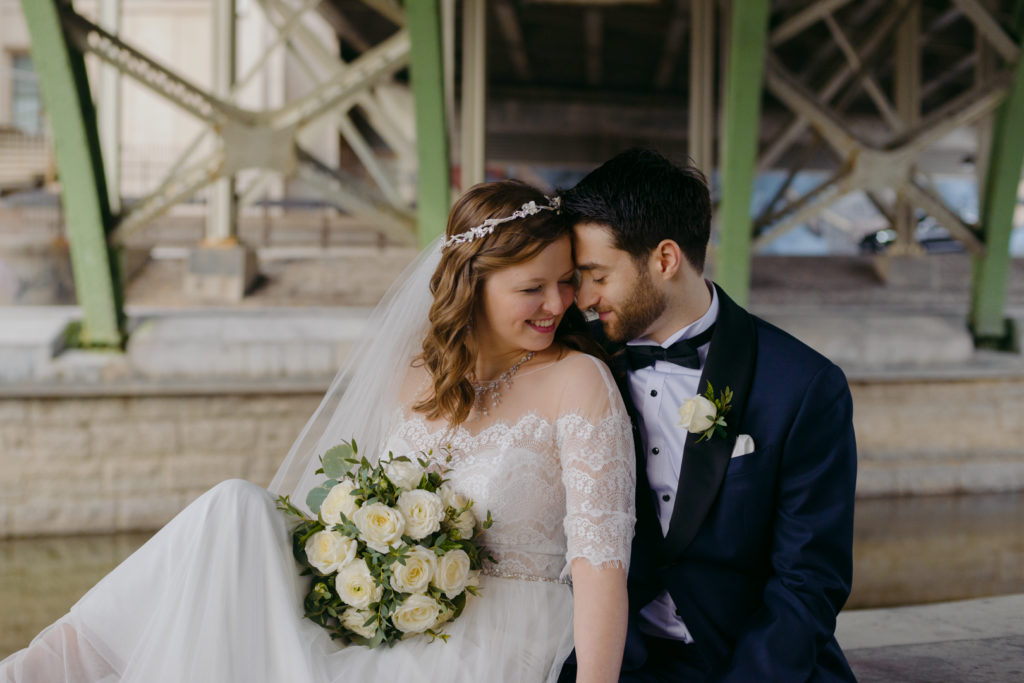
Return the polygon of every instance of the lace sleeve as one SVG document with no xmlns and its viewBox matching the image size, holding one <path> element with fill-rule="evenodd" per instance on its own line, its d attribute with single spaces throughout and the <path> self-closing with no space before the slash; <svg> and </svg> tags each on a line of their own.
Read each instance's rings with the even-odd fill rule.
<svg viewBox="0 0 1024 683">
<path fill-rule="evenodd" d="M 573 559 L 584 558 L 596 567 L 628 567 L 635 515 L 635 459 L 629 419 L 608 369 L 598 361 L 588 356 L 581 356 L 585 361 L 577 364 L 567 381 L 562 403 L 563 409 L 557 421 L 558 446 L 566 497 L 566 515 L 564 521 L 567 546 L 565 576 Z"/>
</svg>

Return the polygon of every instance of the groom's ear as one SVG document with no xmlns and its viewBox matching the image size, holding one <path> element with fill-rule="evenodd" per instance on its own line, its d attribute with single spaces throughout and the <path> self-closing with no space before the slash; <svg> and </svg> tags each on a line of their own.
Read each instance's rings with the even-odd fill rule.
<svg viewBox="0 0 1024 683">
<path fill-rule="evenodd" d="M 654 274 L 658 275 L 664 280 L 670 280 L 674 278 L 682 267 L 684 256 L 680 247 L 675 241 L 666 239 L 661 241 L 652 252 L 650 261 Z"/>
</svg>

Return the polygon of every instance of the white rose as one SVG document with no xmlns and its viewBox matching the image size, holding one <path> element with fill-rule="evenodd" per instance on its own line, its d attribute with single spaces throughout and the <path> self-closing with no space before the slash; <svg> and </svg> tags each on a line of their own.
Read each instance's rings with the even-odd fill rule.
<svg viewBox="0 0 1024 683">
<path fill-rule="evenodd" d="M 437 623 L 442 607 L 432 598 L 426 595 L 417 594 L 410 596 L 398 606 L 391 618 L 393 623 L 397 629 L 405 633 L 420 633 L 431 628 Z"/>
<path fill-rule="evenodd" d="M 464 591 L 470 576 L 470 559 L 466 552 L 460 549 L 456 549 L 448 552 L 437 560 L 437 567 L 432 584 L 444 593 L 448 599 L 453 599 Z"/>
<path fill-rule="evenodd" d="M 373 638 L 377 631 L 377 626 L 375 622 L 367 626 L 366 623 L 374 614 L 367 610 L 360 610 L 350 607 L 345 609 L 340 618 L 341 625 L 345 628 L 354 633 L 365 638 Z"/>
<path fill-rule="evenodd" d="M 452 508 L 456 510 L 460 510 L 470 504 L 470 499 L 461 493 L 453 489 L 447 484 L 442 484 L 438 490 L 446 507 Z"/>
<path fill-rule="evenodd" d="M 391 565 L 392 575 L 390 581 L 392 588 L 398 592 L 415 594 L 422 593 L 426 591 L 435 572 L 436 564 L 436 556 L 434 552 L 418 545 L 413 547 L 410 553 L 406 556 L 404 565 L 396 561 Z"/>
<path fill-rule="evenodd" d="M 378 602 L 381 598 L 383 589 L 376 584 L 365 561 L 358 557 L 340 570 L 335 581 L 335 586 L 340 599 L 348 605 L 357 609 L 366 609 L 371 603 Z"/>
<path fill-rule="evenodd" d="M 469 506 L 472 502 L 468 497 L 450 488 L 446 483 L 439 487 L 439 492 L 446 507 L 452 509 L 453 513 Z M 467 539 L 472 538 L 477 521 L 471 507 L 462 512 L 450 525 L 459 532 L 460 538 Z"/>
<path fill-rule="evenodd" d="M 349 563 L 355 555 L 357 547 L 357 541 L 338 532 L 330 531 L 321 531 L 312 535 L 307 541 L 305 547 L 305 552 L 310 564 L 322 573 L 327 575 L 337 571 Z"/>
<path fill-rule="evenodd" d="M 341 522 L 341 513 L 351 520 L 353 515 L 357 508 L 356 499 L 350 494 L 357 486 L 350 480 L 346 479 L 341 481 L 331 489 L 321 505 L 320 515 L 328 529 Z"/>
<path fill-rule="evenodd" d="M 687 429 L 690 433 L 699 434 L 705 432 L 713 426 L 717 409 L 714 403 L 702 396 L 695 396 L 685 401 L 679 408 L 680 421 L 679 425 Z"/>
<path fill-rule="evenodd" d="M 465 511 L 453 522 L 453 528 L 459 532 L 460 538 L 465 539 L 471 539 L 474 533 L 476 522 L 477 521 L 471 509 Z"/>
<path fill-rule="evenodd" d="M 360 533 L 360 538 L 365 542 L 367 546 L 381 553 L 387 553 L 391 548 L 399 545 L 405 529 L 405 521 L 403 515 L 397 510 L 382 503 L 374 503 L 360 507 L 354 512 L 352 519 Z"/>
<path fill-rule="evenodd" d="M 385 475 L 399 488 L 409 490 L 417 489 L 424 473 L 423 469 L 418 463 L 410 461 L 394 460 L 384 466 Z"/>
<path fill-rule="evenodd" d="M 414 540 L 419 540 L 439 530 L 441 522 L 444 517 L 444 506 L 441 498 L 435 493 L 420 489 L 402 492 L 397 501 L 397 506 L 405 520 L 405 533 Z"/>
</svg>

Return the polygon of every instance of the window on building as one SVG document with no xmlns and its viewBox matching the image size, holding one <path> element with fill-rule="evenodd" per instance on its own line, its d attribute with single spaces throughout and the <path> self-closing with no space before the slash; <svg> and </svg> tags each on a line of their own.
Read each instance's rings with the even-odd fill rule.
<svg viewBox="0 0 1024 683">
<path fill-rule="evenodd" d="M 13 127 L 28 135 L 37 136 L 42 135 L 44 131 L 43 112 L 37 77 L 32 64 L 31 55 L 22 53 L 12 55 L 12 77 L 11 120 Z"/>
</svg>

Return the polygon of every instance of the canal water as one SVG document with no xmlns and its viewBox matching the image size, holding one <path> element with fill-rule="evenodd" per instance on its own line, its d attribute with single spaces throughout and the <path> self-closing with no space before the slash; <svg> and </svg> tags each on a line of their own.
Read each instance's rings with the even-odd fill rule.
<svg viewBox="0 0 1024 683">
<path fill-rule="evenodd" d="M 925 603 L 1024 592 L 1024 493 L 983 495 L 919 497 L 890 499 L 859 499 L 855 526 L 855 579 L 848 609 Z M 119 535 L 0 540 L 0 658 L 26 645 L 35 633 L 60 616 L 101 577 L 146 541 L 150 534 L 123 534 Z"/>
</svg>

